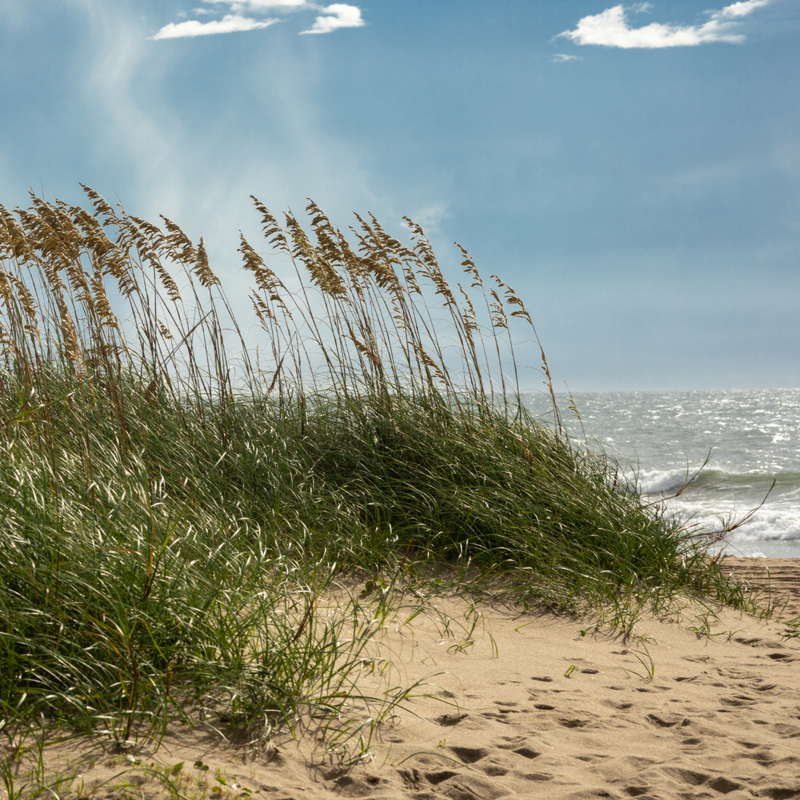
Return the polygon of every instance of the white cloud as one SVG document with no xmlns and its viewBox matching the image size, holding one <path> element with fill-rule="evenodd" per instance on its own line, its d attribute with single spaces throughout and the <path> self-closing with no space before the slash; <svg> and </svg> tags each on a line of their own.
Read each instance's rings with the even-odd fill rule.
<svg viewBox="0 0 800 800">
<path fill-rule="evenodd" d="M 757 9 L 766 5 L 772 0 L 745 0 L 729 5 L 718 11 L 707 12 L 710 20 L 701 24 L 689 26 L 655 23 L 638 28 L 629 27 L 626 11 L 645 12 L 653 7 L 649 2 L 627 7 L 619 4 L 598 14 L 582 18 L 574 31 L 566 31 L 558 35 L 570 39 L 580 45 L 600 45 L 627 49 L 634 48 L 660 48 L 682 46 L 693 46 L 713 42 L 741 43 L 745 40 L 744 36 L 735 32 L 736 23 Z"/>
<path fill-rule="evenodd" d="M 194 15 L 202 16 L 215 15 L 224 9 L 229 12 L 222 19 L 205 22 L 190 20 L 166 25 L 150 38 L 156 40 L 248 31 L 268 27 L 279 20 L 272 18 L 263 18 L 264 12 L 321 11 L 310 29 L 301 32 L 314 34 L 329 33 L 340 28 L 360 27 L 364 25 L 360 9 L 353 5 L 338 3 L 322 7 L 311 0 L 201 0 L 210 8 L 200 7 L 193 10 Z M 182 11 L 178 17 L 187 17 Z"/>
<path fill-rule="evenodd" d="M 354 27 L 359 27 L 365 24 L 361 17 L 361 12 L 358 7 L 345 4 L 332 4 L 322 9 L 324 16 L 318 16 L 311 29 L 301 32 L 305 34 L 321 34 L 328 33 L 339 28 Z"/>
<path fill-rule="evenodd" d="M 713 13 L 712 18 L 727 19 L 734 19 L 746 16 L 756 9 L 767 5 L 772 0 L 746 0 L 742 2 L 737 2 L 724 8 L 719 12 Z"/>
<path fill-rule="evenodd" d="M 583 60 L 582 57 L 574 55 L 562 54 L 554 54 L 552 59 L 554 62 L 559 63 L 567 62 L 575 60 Z"/>
<path fill-rule="evenodd" d="M 233 14 L 223 16 L 222 20 L 215 20 L 205 23 L 195 20 L 190 20 L 180 23 L 171 23 L 165 26 L 150 38 L 154 40 L 189 37 L 247 31 L 265 28 L 279 21 L 274 19 L 257 20 Z"/>
</svg>

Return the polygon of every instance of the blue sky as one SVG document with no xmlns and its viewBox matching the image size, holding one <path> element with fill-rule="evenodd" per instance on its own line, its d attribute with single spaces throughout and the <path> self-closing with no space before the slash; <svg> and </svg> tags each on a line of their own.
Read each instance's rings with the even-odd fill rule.
<svg viewBox="0 0 800 800">
<path fill-rule="evenodd" d="M 275 211 L 302 208 L 312 196 L 341 228 L 350 224 L 350 212 L 372 212 L 397 234 L 404 214 L 422 223 L 453 277 L 458 263 L 454 239 L 469 248 L 483 274 L 497 273 L 515 287 L 529 305 L 557 380 L 576 391 L 800 387 L 800 0 L 677 0 L 619 5 L 603 0 L 377 0 L 329 4 L 281 0 L 0 0 L 0 204 L 24 205 L 29 187 L 48 198 L 82 203 L 81 181 L 141 216 L 168 215 L 196 238 L 203 234 L 215 267 L 233 293 L 245 282 L 236 251 L 239 228 L 256 241 L 259 222 L 247 196 L 254 194 Z M 537 352 L 523 347 L 523 358 L 535 366 Z"/>
</svg>

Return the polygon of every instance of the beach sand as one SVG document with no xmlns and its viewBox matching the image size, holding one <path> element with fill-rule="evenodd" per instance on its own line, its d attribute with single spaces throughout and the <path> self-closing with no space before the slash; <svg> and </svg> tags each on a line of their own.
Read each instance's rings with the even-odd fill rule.
<svg viewBox="0 0 800 800">
<path fill-rule="evenodd" d="M 769 586 L 772 600 L 783 602 L 783 622 L 760 620 L 734 612 L 688 605 L 672 619 L 641 618 L 632 637 L 563 615 L 527 613 L 498 605 L 473 607 L 461 599 L 432 599 L 419 614 L 419 601 L 403 597 L 394 619 L 376 637 L 376 647 L 393 665 L 382 674 L 364 675 L 365 689 L 420 683 L 412 698 L 373 734 L 366 756 L 348 769 L 340 760 L 358 753 L 359 740 L 342 741 L 338 752 L 323 757 L 313 728 L 297 740 L 283 736 L 274 747 L 250 749 L 224 741 L 214 732 L 171 725 L 155 754 L 145 749 L 115 756 L 99 745 L 69 744 L 47 750 L 48 759 L 65 757 L 82 778 L 70 778 L 73 791 L 83 782 L 85 795 L 102 781 L 94 796 L 122 796 L 119 786 L 127 781 L 127 796 L 169 796 L 152 771 L 168 772 L 182 761 L 181 777 L 171 779 L 181 797 L 327 798 L 332 797 L 474 800 L 516 796 L 535 798 L 800 798 L 800 637 L 786 620 L 800 613 L 800 560 L 727 559 L 725 564 L 753 586 Z"/>
</svg>

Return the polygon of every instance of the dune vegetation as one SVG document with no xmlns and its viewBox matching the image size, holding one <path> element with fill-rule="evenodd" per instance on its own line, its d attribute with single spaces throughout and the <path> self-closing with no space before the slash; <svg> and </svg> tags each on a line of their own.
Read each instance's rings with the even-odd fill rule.
<svg viewBox="0 0 800 800">
<path fill-rule="evenodd" d="M 252 319 L 238 321 L 201 240 L 196 244 L 169 218 L 152 225 L 87 189 L 87 208 L 32 197 L 29 209 L 0 210 L 0 693 L 0 726 L 8 733 L 51 723 L 124 741 L 159 733 L 168 718 L 207 714 L 262 735 L 312 709 L 333 721 L 358 692 L 357 678 L 371 662 L 367 644 L 380 623 L 380 590 L 368 616 L 356 591 L 334 616 L 317 614 L 320 600 L 336 580 L 370 589 L 410 585 L 505 593 L 519 603 L 571 612 L 656 604 L 686 592 L 737 605 L 745 600 L 685 528 L 623 480 L 614 461 L 567 436 L 555 406 L 550 421 L 531 418 L 521 403 L 514 343 L 539 340 L 524 302 L 498 277 L 485 280 L 462 247 L 463 285 L 448 283 L 422 229 L 409 220 L 410 244 L 395 239 L 373 218 L 356 217 L 353 229 L 342 232 L 311 202 L 307 230 L 289 213 L 281 223 L 256 199 L 266 244 L 241 240 L 239 252 L 251 285 Z M 538 368 L 553 396 L 544 352 Z M 245 344 L 259 325 L 258 348 Z"/>
</svg>

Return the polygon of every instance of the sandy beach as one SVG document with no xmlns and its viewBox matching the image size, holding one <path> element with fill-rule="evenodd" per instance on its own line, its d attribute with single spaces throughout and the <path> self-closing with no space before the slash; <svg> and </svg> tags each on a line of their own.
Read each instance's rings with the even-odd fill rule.
<svg viewBox="0 0 800 800">
<path fill-rule="evenodd" d="M 768 587 L 782 607 L 783 621 L 762 621 L 736 613 L 688 605 L 672 619 L 642 618 L 631 637 L 566 616 L 527 613 L 496 606 L 472 606 L 460 599 L 432 599 L 421 614 L 409 597 L 403 598 L 393 619 L 380 631 L 375 644 L 392 665 L 379 675 L 364 675 L 365 689 L 420 682 L 412 697 L 377 730 L 358 765 L 345 769 L 341 760 L 359 752 L 357 737 L 323 758 L 313 727 L 296 741 L 283 736 L 274 747 L 252 749 L 224 741 L 213 731 L 171 725 L 155 754 L 144 748 L 117 755 L 99 745 L 69 744 L 47 750 L 48 758 L 68 759 L 75 776 L 61 790 L 119 796 L 122 785 L 130 796 L 169 796 L 168 782 L 181 797 L 261 797 L 273 800 L 313 797 L 399 798 L 469 800 L 519 796 L 537 798 L 800 798 L 800 637 L 787 620 L 800 614 L 800 561 L 730 558 L 725 565 L 754 586 Z"/>
</svg>

